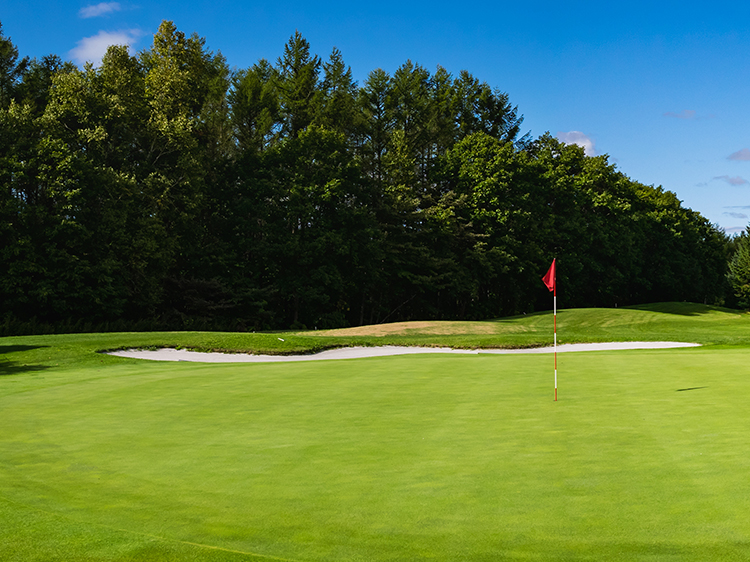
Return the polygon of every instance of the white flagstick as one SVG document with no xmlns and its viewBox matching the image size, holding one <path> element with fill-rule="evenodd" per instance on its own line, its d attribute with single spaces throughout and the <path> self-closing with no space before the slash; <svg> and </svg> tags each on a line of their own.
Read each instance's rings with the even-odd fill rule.
<svg viewBox="0 0 750 562">
<path fill-rule="evenodd" d="M 556 330 L 556 317 L 557 313 L 556 294 L 556 284 L 553 298 L 554 306 L 554 365 L 555 401 L 557 401 L 557 360 L 556 347 L 557 343 Z"/>
</svg>

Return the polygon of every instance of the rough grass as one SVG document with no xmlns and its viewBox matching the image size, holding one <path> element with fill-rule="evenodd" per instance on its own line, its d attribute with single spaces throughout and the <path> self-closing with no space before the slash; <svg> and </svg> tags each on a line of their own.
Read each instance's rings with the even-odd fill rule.
<svg viewBox="0 0 750 562">
<path fill-rule="evenodd" d="M 0 505 L 0 560 L 26 561 L 245 560 L 616 560 L 745 560 L 750 558 L 750 499 L 748 439 L 750 384 L 747 315 L 701 307 L 665 305 L 663 310 L 563 311 L 569 334 L 593 332 L 593 342 L 614 339 L 663 339 L 701 341 L 706 348 L 586 353 L 559 356 L 560 402 L 552 402 L 551 358 L 542 356 L 416 356 L 304 363 L 231 365 L 145 362 L 95 354 L 101 347 L 181 345 L 187 347 L 287 352 L 292 348 L 312 350 L 316 336 L 281 334 L 119 334 L 85 335 L 0 339 Z M 549 336 L 549 315 L 500 320 L 497 334 L 446 336 L 442 343 L 525 345 Z M 400 336 L 406 341 L 439 342 L 430 334 Z M 518 339 L 503 325 L 523 326 L 529 339 Z M 381 343 L 385 337 L 358 336 L 360 343 Z M 328 335 L 317 345 L 332 345 L 343 340 Z"/>
</svg>

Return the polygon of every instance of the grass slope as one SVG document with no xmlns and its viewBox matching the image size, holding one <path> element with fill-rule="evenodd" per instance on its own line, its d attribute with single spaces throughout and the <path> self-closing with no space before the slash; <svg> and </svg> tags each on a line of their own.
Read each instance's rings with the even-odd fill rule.
<svg viewBox="0 0 750 562">
<path fill-rule="evenodd" d="M 447 346 L 462 348 L 534 347 L 550 345 L 552 340 L 552 316 L 551 311 L 482 322 L 412 322 L 316 332 L 282 333 L 163 332 L 151 333 L 119 333 L 25 336 L 0 338 L 0 375 L 27 369 L 44 369 L 55 367 L 109 364 L 114 360 L 92 354 L 101 350 L 172 347 L 209 351 L 214 350 L 282 354 L 312 353 L 336 347 L 384 345 Z M 750 345 L 750 314 L 727 309 L 687 303 L 663 303 L 649 306 L 614 309 L 572 309 L 558 311 L 558 343 L 657 340 L 697 342 L 706 345 Z"/>
<path fill-rule="evenodd" d="M 612 309 L 571 309 L 558 311 L 558 343 L 575 343 L 621 341 L 655 341 L 664 340 L 697 342 L 706 345 L 750 345 L 750 314 L 734 310 L 690 303 L 660 303 L 650 305 Z M 552 344 L 552 312 L 545 312 L 480 322 L 420 322 L 393 324 L 399 328 L 388 330 L 380 326 L 300 333 L 308 337 L 319 334 L 323 337 L 354 338 L 353 334 L 367 335 L 361 339 L 368 344 L 449 345 L 456 347 L 532 347 Z"/>
<path fill-rule="evenodd" d="M 695 349 L 585 353 L 560 355 L 560 402 L 553 402 L 549 356 L 417 356 L 306 363 L 230 365 L 144 362 L 94 354 L 101 347 L 175 345 L 284 352 L 347 343 L 404 343 L 528 345 L 548 335 L 548 314 L 496 321 L 496 334 L 352 336 L 343 335 L 121 334 L 3 338 L 0 345 L 0 559 L 17 561 L 253 560 L 745 560 L 750 558 L 750 499 L 748 439 L 750 380 L 747 375 L 749 325 L 746 315 L 701 307 L 663 305 L 664 310 L 563 311 L 559 319 L 574 341 L 595 330 L 595 339 L 664 339 L 701 341 L 709 346 Z"/>
</svg>

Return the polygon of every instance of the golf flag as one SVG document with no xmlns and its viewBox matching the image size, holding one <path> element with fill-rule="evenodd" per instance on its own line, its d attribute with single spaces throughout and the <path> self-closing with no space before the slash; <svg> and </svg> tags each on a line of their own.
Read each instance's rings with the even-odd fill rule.
<svg viewBox="0 0 750 562">
<path fill-rule="evenodd" d="M 542 279 L 547 288 L 556 295 L 556 257 L 552 263 L 547 273 Z"/>
<path fill-rule="evenodd" d="M 557 304 L 556 297 L 556 257 L 552 263 L 548 271 L 542 279 L 544 283 L 551 292 L 553 292 L 554 326 L 554 398 L 557 402 L 557 357 L 556 348 L 557 344 L 556 327 Z"/>
</svg>

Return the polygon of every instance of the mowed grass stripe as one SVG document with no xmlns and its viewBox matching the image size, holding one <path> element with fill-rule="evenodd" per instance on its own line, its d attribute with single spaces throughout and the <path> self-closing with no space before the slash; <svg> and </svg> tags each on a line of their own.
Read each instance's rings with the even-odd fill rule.
<svg viewBox="0 0 750 562">
<path fill-rule="evenodd" d="M 40 532 L 38 525 L 42 517 L 48 520 L 61 521 L 67 527 L 66 531 L 69 535 L 69 527 L 87 528 L 92 527 L 98 529 L 100 533 L 95 533 L 83 531 L 88 537 L 83 543 L 87 549 L 86 559 L 99 557 L 92 551 L 90 539 L 94 535 L 100 535 L 101 531 L 135 536 L 165 543 L 176 543 L 181 546 L 194 547 L 202 550 L 217 551 L 223 556 L 227 554 L 234 555 L 241 555 L 242 559 L 275 560 L 289 562 L 299 562 L 295 560 L 257 553 L 233 550 L 216 546 L 185 541 L 155 535 L 148 533 L 119 528 L 97 523 L 86 522 L 85 524 L 68 516 L 18 503 L 7 498 L 0 496 L 0 502 L 7 503 L 14 513 L 11 519 L 17 519 L 21 511 L 29 511 L 34 513 L 38 516 L 34 519 L 36 537 L 30 542 L 37 543 Z M 23 533 L 22 529 L 14 529 L 11 525 L 4 530 L 9 542 L 14 542 L 14 550 L 19 550 L 19 546 L 29 546 L 18 544 L 23 542 L 18 532 L 12 533 L 8 531 L 14 530 Z M 38 557 L 38 544 L 33 544 L 29 552 L 24 552 L 18 560 L 30 560 Z M 159 546 L 151 545 L 151 556 L 162 550 Z M 161 560 L 165 553 L 161 552 L 158 556 Z M 145 553 L 139 548 L 139 557 Z M 179 554 L 181 560 L 185 553 Z M 0 514 L 7 510 L 0 509 Z M 45 560 L 51 559 L 45 555 Z M 10 521 L 10 517 L 3 520 Z M 58 545 L 55 550 L 60 550 Z M 43 534 L 49 535 L 48 531 Z M 132 557 L 132 552 L 128 555 Z"/>
<path fill-rule="evenodd" d="M 281 365 L 169 365 L 122 361 L 94 377 L 94 369 L 39 375 L 38 388 L 0 397 L 5 425 L 0 438 L 1 494 L 17 501 L 100 524 L 238 551 L 266 552 L 281 558 L 308 560 L 409 560 L 596 559 L 723 560 L 748 556 L 747 412 L 746 350 L 697 350 L 570 354 L 560 357 L 560 403 L 552 402 L 551 357 L 428 356 Z M 122 551 L 115 546 L 105 559 L 125 560 L 143 544 Z M 691 392 L 677 392 L 687 387 L 705 387 Z"/>
</svg>

